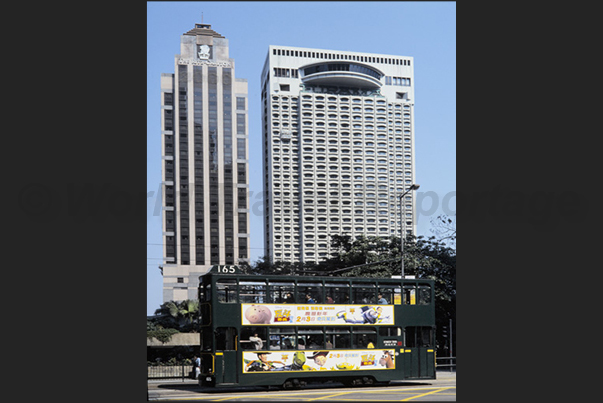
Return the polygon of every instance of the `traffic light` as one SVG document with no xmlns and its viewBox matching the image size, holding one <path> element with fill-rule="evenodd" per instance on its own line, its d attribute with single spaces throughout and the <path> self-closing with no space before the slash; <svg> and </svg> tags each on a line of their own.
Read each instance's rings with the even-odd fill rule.
<svg viewBox="0 0 603 403">
<path fill-rule="evenodd" d="M 448 330 L 447 326 L 443 326 L 442 329 L 442 335 L 444 338 L 448 338 Z"/>
</svg>

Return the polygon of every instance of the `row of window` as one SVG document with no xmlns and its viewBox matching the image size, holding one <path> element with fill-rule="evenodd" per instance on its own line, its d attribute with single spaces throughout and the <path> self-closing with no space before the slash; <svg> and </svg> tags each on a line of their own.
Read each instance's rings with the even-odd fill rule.
<svg viewBox="0 0 603 403">
<path fill-rule="evenodd" d="M 325 139 L 304 136 L 303 141 L 304 145 L 309 144 L 323 145 L 327 142 Z M 386 139 L 387 141 L 387 135 L 378 132 L 377 136 L 378 142 L 378 146 L 387 146 Z M 372 146 L 375 144 L 371 141 L 367 141 L 363 142 L 359 140 L 355 139 L 354 144 L 356 147 L 364 144 L 368 146 Z M 391 134 L 389 138 L 390 143 L 394 142 L 398 143 L 402 143 L 402 136 L 397 136 L 394 138 Z M 368 139 L 372 139 L 376 136 L 372 133 L 365 133 L 364 137 Z M 329 139 L 328 142 L 331 145 L 338 144 L 338 139 Z M 276 137 L 273 140 L 273 144 L 277 144 L 281 142 L 280 138 Z M 362 133 L 355 132 L 353 137 L 363 137 Z M 298 141 L 294 139 L 290 143 L 295 146 L 299 144 Z M 341 139 L 341 144 L 349 144 L 348 140 Z M 406 137 L 404 140 L 405 143 L 410 143 L 410 138 Z M 278 130 L 272 133 L 277 137 L 280 134 Z M 299 149 L 293 148 L 292 152 L 296 153 Z M 284 142 L 283 147 L 289 144 L 288 142 Z M 283 151 L 289 151 L 289 149 L 283 149 Z"/>
<path fill-rule="evenodd" d="M 400 301 L 406 305 L 429 305 L 431 301 L 431 286 L 427 283 L 407 283 L 402 286 L 395 284 L 370 281 L 355 282 L 351 284 L 343 281 L 313 281 L 309 279 L 294 281 L 238 280 L 234 278 L 221 278 L 216 283 L 217 300 L 221 303 L 307 303 L 306 295 L 310 295 L 317 303 L 344 304 L 376 304 L 378 300 L 378 294 L 382 295 L 388 304 L 392 304 L 396 301 Z M 211 290 L 209 284 L 199 290 L 206 295 L 200 295 L 200 300 L 211 301 Z"/>
<path fill-rule="evenodd" d="M 386 76 L 385 79 L 385 84 L 388 85 L 406 86 L 410 86 L 411 84 L 411 80 L 410 78 L 400 77 L 394 77 Z"/>
<path fill-rule="evenodd" d="M 373 104 L 387 106 L 390 108 L 410 110 L 410 105 L 405 105 L 397 103 L 388 103 L 382 99 L 374 99 L 370 97 L 361 98 L 351 97 L 352 104 L 358 104 L 363 102 L 369 105 Z M 315 95 L 306 94 L 302 96 L 302 100 L 306 100 L 325 101 L 325 97 L 329 103 L 334 102 L 338 102 L 341 104 L 349 104 L 351 98 L 347 97 L 342 97 L 319 95 Z M 282 96 L 274 95 L 272 98 L 273 104 L 281 100 L 284 104 L 290 101 L 294 104 L 298 102 L 298 97 L 291 97 L 286 95 Z"/>
<path fill-rule="evenodd" d="M 311 350 L 358 349 L 391 347 L 391 344 L 386 346 L 383 340 L 399 340 L 405 348 L 424 347 L 435 347 L 434 328 L 427 326 L 407 326 L 403 328 L 394 326 L 367 327 L 353 326 L 325 327 L 287 327 L 245 326 L 240 329 L 240 338 L 236 328 L 230 327 L 219 327 L 215 329 L 216 350 L 220 351 L 247 350 Z M 212 349 L 208 341 L 214 340 L 210 337 L 202 337 L 204 349 Z M 257 340 L 251 341 L 250 338 L 256 335 L 261 340 L 261 344 L 256 346 Z M 239 339 L 239 347 L 235 344 Z"/>
<path fill-rule="evenodd" d="M 298 70 L 296 69 L 282 68 L 275 67 L 273 70 L 275 78 L 276 77 L 299 78 L 298 77 Z"/>
<path fill-rule="evenodd" d="M 323 51 L 302 51 L 286 49 L 279 49 L 275 48 L 272 55 L 311 58 L 319 58 L 331 60 L 351 60 L 369 63 L 376 63 L 396 65 L 410 66 L 412 62 L 408 59 L 402 59 L 386 57 L 380 57 L 360 55 L 353 55 L 334 53 Z"/>
<path fill-rule="evenodd" d="M 342 139 L 342 141 L 348 141 L 343 138 L 350 135 L 350 131 L 339 131 L 329 130 L 328 133 L 321 129 L 316 130 L 316 131 L 304 129 L 302 138 L 304 142 L 315 140 L 317 144 L 324 144 L 325 140 L 320 138 L 327 134 L 330 136 L 334 136 Z M 281 130 L 277 129 L 272 131 L 273 136 L 282 138 L 293 139 L 289 144 L 296 145 L 300 144 L 295 138 L 299 136 L 299 132 L 294 130 L 282 130 L 283 136 L 281 136 Z M 394 140 L 394 131 L 395 133 L 395 141 L 401 141 L 403 131 L 405 142 L 410 142 L 410 129 L 405 127 L 404 130 L 397 128 L 395 130 L 389 129 L 390 142 Z M 371 132 L 352 132 L 353 137 L 360 137 L 371 138 L 375 137 L 375 133 Z M 376 134 L 378 139 L 383 139 L 387 138 L 385 133 L 380 132 Z M 297 152 L 298 150 L 294 148 L 292 152 Z M 274 142 L 278 142 L 278 139 L 273 139 Z M 335 140 L 329 139 L 330 142 Z"/>
<path fill-rule="evenodd" d="M 385 122 L 389 120 L 389 124 L 402 125 L 402 117 L 399 113 L 394 120 L 390 115 L 389 119 L 385 116 L 374 116 L 366 114 L 364 116 L 360 115 L 352 115 L 351 119 L 355 121 L 362 120 L 369 122 L 376 120 L 378 122 Z M 304 112 L 301 117 L 305 118 L 314 119 L 317 125 L 321 124 L 324 125 L 324 122 L 317 121 L 316 119 L 325 119 L 324 113 L 318 113 Z M 300 117 L 296 114 L 290 115 L 286 113 L 282 114 L 282 115 L 277 112 L 272 112 L 272 119 L 283 119 L 288 120 L 290 117 L 294 122 Z M 350 120 L 350 115 L 344 114 L 335 114 L 331 113 L 326 116 L 330 120 Z M 304 125 L 311 125 L 313 121 L 304 121 Z M 404 116 L 404 119 L 409 120 L 411 115 L 409 114 Z M 279 122 L 273 120 L 273 125 L 277 125 Z M 293 123 L 293 127 L 297 127 L 297 123 Z M 328 125 L 331 125 L 330 121 Z"/>
</svg>

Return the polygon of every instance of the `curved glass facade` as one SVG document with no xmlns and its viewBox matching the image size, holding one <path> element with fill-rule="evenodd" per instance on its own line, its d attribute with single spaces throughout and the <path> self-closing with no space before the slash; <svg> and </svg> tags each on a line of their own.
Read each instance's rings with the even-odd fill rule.
<svg viewBox="0 0 603 403">
<path fill-rule="evenodd" d="M 364 74 L 371 76 L 378 80 L 382 77 L 382 74 L 376 70 L 361 64 L 344 62 L 342 63 L 327 63 L 315 65 L 300 69 L 303 71 L 303 76 L 307 76 L 313 74 L 321 72 L 338 71 L 347 71 Z"/>
</svg>

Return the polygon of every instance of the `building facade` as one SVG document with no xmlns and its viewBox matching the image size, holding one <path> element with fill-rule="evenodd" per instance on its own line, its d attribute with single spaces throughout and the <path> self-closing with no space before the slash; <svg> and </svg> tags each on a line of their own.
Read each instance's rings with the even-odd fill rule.
<svg viewBox="0 0 603 403">
<path fill-rule="evenodd" d="M 198 277 L 208 271 L 212 265 L 232 265 L 249 260 L 248 141 L 248 84 L 246 79 L 235 78 L 235 62 L 229 55 L 229 40 L 217 33 L 207 24 L 195 24 L 194 28 L 181 36 L 180 54 L 175 56 L 175 74 L 161 74 L 162 204 L 163 242 L 163 301 L 197 298 Z"/>
<path fill-rule="evenodd" d="M 265 213 L 265 254 L 274 261 L 297 262 L 318 262 L 336 253 L 330 249 L 330 235 L 373 236 L 387 237 L 416 231 L 414 193 L 409 191 L 401 204 L 399 196 L 415 182 L 414 155 L 414 62 L 412 57 L 368 53 L 279 46 L 270 46 L 261 76 L 261 86 Z"/>
</svg>

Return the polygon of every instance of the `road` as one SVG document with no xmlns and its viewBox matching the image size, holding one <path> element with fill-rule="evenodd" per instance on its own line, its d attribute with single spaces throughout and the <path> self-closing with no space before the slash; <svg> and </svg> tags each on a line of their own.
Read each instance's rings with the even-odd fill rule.
<svg viewBox="0 0 603 403">
<path fill-rule="evenodd" d="M 386 386 L 377 386 L 348 388 L 339 383 L 308 385 L 304 390 L 284 390 L 275 388 L 247 387 L 220 389 L 202 388 L 192 381 L 178 382 L 148 383 L 148 396 L 150 401 L 184 400 L 215 401 L 309 401 L 320 400 L 385 402 L 386 401 L 411 401 L 415 402 L 436 401 L 456 401 L 456 372 L 437 372 L 437 380 L 431 380 L 407 382 L 394 382 Z"/>
</svg>

